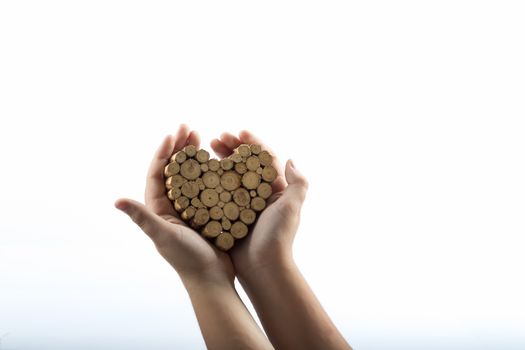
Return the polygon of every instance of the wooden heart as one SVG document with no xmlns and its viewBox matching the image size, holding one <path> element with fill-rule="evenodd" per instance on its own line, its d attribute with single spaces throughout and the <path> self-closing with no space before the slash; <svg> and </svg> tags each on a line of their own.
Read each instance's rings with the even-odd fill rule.
<svg viewBox="0 0 525 350">
<path fill-rule="evenodd" d="M 164 171 L 167 196 L 173 203 L 175 209 L 183 220 L 205 237 L 212 240 L 219 249 L 226 251 L 233 247 L 236 240 L 241 239 L 247 235 L 251 226 L 266 206 L 266 202 L 272 193 L 271 183 L 277 178 L 277 171 L 272 165 L 273 157 L 268 151 L 262 150 L 260 145 L 254 144 L 240 144 L 230 156 L 219 160 L 210 157 L 210 153 L 202 149 L 197 150 L 195 146 L 189 145 L 172 156 Z"/>
</svg>

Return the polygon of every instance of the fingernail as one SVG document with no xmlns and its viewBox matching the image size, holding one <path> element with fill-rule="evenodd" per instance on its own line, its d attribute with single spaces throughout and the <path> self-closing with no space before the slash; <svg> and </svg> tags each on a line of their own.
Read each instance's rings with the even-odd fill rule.
<svg viewBox="0 0 525 350">
<path fill-rule="evenodd" d="M 289 161 L 291 168 L 296 169 L 295 166 L 295 165 L 292 159 L 289 160 Z"/>
</svg>

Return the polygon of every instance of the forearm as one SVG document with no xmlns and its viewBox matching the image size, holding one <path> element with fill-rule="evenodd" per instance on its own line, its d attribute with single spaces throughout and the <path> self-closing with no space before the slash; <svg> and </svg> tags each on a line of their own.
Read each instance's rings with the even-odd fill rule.
<svg viewBox="0 0 525 350">
<path fill-rule="evenodd" d="M 273 345 L 278 349 L 350 349 L 350 347 L 329 318 L 293 261 L 290 259 L 285 262 L 266 268 L 262 268 L 255 273 L 238 278 L 254 306 L 265 330 Z"/>
<path fill-rule="evenodd" d="M 205 283 L 201 282 L 197 282 L 185 283 L 203 336 L 208 349 L 212 350 L 217 349 L 273 349 L 270 343 L 255 322 L 239 297 L 232 283 L 225 281 L 225 283 L 209 282 Z"/>
</svg>

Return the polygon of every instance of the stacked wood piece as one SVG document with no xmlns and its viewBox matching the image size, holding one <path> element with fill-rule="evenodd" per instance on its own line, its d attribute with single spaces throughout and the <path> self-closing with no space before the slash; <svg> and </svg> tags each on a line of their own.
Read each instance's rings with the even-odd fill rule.
<svg viewBox="0 0 525 350">
<path fill-rule="evenodd" d="M 271 154 L 256 144 L 240 144 L 229 157 L 219 160 L 210 158 L 210 154 L 205 150 L 189 145 L 172 156 L 164 171 L 167 196 L 173 203 L 175 209 L 183 220 L 205 237 L 213 241 L 218 248 L 226 251 L 232 248 L 236 240 L 244 238 L 248 233 L 251 226 L 265 207 L 272 192 L 271 183 L 277 178 L 277 170 L 272 166 L 273 158 Z"/>
</svg>

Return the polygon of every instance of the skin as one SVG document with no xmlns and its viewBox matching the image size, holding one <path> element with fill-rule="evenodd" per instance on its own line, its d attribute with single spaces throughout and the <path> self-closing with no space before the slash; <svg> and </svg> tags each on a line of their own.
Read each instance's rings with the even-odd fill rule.
<svg viewBox="0 0 525 350">
<path fill-rule="evenodd" d="M 197 133 L 182 125 L 175 136 L 167 136 L 152 161 L 148 174 L 145 195 L 145 205 L 129 199 L 120 199 L 114 204 L 131 217 L 134 222 L 152 239 L 158 251 L 178 272 L 190 296 L 204 339 L 209 349 L 265 349 L 273 346 L 277 349 L 351 349 L 322 307 L 295 264 L 292 253 L 293 241 L 299 225 L 300 212 L 308 187 L 307 179 L 294 167 L 292 160 L 287 161 L 284 169 L 275 158 L 273 166 L 278 170 L 278 176 L 272 185 L 274 193 L 248 236 L 237 243 L 229 255 L 220 251 L 181 221 L 165 194 L 163 170 L 170 156 L 188 143 L 200 147 L 200 141 Z M 275 154 L 250 132 L 242 131 L 237 136 L 225 132 L 210 143 L 218 157 L 227 157 L 240 143 L 256 143 Z M 233 282 L 236 275 L 253 304 L 271 343 L 262 333 L 236 293 Z"/>
<path fill-rule="evenodd" d="M 130 199 L 120 199 L 115 202 L 115 206 L 126 214 L 150 237 L 159 253 L 171 264 L 178 273 L 190 297 L 203 336 L 208 349 L 272 349 L 271 344 L 258 327 L 238 295 L 234 287 L 234 269 L 230 257 L 212 246 L 197 233 L 183 223 L 165 194 L 163 170 L 171 155 L 190 143 L 199 148 L 200 139 L 196 131 L 190 131 L 186 125 L 181 125 L 177 133 L 166 137 L 155 154 L 148 171 L 145 194 L 145 205 Z"/>
<path fill-rule="evenodd" d="M 292 160 L 287 161 L 284 170 L 275 156 L 273 166 L 278 170 L 278 177 L 272 185 L 274 193 L 268 202 L 269 203 L 258 219 L 250 234 L 235 246 L 231 253 L 231 257 L 238 278 L 254 306 L 268 337 L 276 349 L 351 349 L 322 307 L 294 262 L 292 251 L 293 242 L 300 222 L 300 213 L 308 187 L 307 179 L 294 167 Z M 241 131 L 238 136 L 224 132 L 219 139 L 215 139 L 210 143 L 213 149 L 220 157 L 225 157 L 232 153 L 234 149 L 242 143 L 256 143 L 275 155 L 262 141 L 248 131 Z"/>
</svg>

